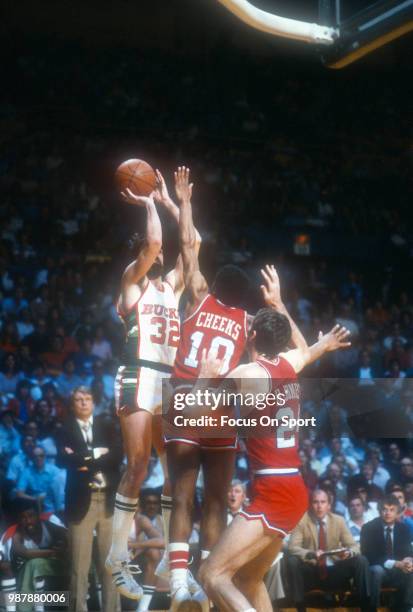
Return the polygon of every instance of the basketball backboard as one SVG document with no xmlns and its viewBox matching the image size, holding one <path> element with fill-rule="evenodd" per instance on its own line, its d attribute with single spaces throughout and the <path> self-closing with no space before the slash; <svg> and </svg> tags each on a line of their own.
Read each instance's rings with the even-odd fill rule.
<svg viewBox="0 0 413 612">
<path fill-rule="evenodd" d="M 254 4 L 248 0 L 217 0 L 240 19 L 252 27 L 277 36 L 304 41 L 319 46 L 323 63 L 330 68 L 342 68 L 380 47 L 413 30 L 413 0 L 318 0 L 318 23 L 313 23 L 292 19 L 281 13 L 283 10 L 275 0 L 268 11 L 269 2 L 265 3 L 266 10 L 260 9 L 260 0 L 254 0 Z"/>
</svg>

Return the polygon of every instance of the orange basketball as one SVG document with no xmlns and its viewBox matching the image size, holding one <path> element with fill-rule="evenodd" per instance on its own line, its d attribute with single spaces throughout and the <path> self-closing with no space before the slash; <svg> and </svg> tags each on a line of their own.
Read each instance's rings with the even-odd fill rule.
<svg viewBox="0 0 413 612">
<path fill-rule="evenodd" d="M 117 169 L 115 175 L 115 180 L 119 191 L 125 191 L 127 187 L 135 194 L 141 196 L 147 196 L 155 189 L 156 181 L 156 176 L 152 167 L 145 161 L 137 159 L 130 159 L 123 162 Z"/>
</svg>

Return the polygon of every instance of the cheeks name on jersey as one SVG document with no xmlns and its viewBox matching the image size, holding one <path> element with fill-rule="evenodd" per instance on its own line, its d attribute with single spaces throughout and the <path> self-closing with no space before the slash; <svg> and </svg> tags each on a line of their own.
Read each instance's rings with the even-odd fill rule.
<svg viewBox="0 0 413 612">
<path fill-rule="evenodd" d="M 231 319 L 213 313 L 205 312 L 199 312 L 195 325 L 197 327 L 212 329 L 223 333 L 229 336 L 234 340 L 238 340 L 242 328 L 240 324 Z"/>
<path fill-rule="evenodd" d="M 145 303 L 142 308 L 141 315 L 151 315 L 162 316 L 168 319 L 179 319 L 179 314 L 176 308 L 165 307 L 164 305 L 158 304 L 153 304 Z"/>
</svg>

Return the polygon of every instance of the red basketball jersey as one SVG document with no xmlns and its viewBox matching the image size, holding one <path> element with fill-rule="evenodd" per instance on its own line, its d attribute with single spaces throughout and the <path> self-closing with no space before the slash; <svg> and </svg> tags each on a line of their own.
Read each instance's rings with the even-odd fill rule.
<svg viewBox="0 0 413 612">
<path fill-rule="evenodd" d="M 256 438 L 250 437 L 246 439 L 247 451 L 251 468 L 254 472 L 271 474 L 271 469 L 296 468 L 301 464 L 298 455 L 298 428 L 290 426 L 289 419 L 298 419 L 300 410 L 299 394 L 300 390 L 295 371 L 287 360 L 280 356 L 274 361 L 260 359 L 256 361 L 267 373 L 268 377 L 271 381 L 270 392 L 276 396 L 280 393 L 285 400 L 284 405 L 267 405 L 263 411 L 256 411 L 257 419 L 263 416 L 277 419 L 277 426 L 271 427 L 270 435 Z"/>
<path fill-rule="evenodd" d="M 225 305 L 209 293 L 201 303 L 193 314 L 183 321 L 181 328 L 181 335 L 173 372 L 173 378 L 194 379 L 198 377 L 201 365 L 202 349 L 218 350 L 217 357 L 224 359 L 222 376 L 237 366 L 245 349 L 247 334 L 247 314 L 245 310 Z"/>
</svg>

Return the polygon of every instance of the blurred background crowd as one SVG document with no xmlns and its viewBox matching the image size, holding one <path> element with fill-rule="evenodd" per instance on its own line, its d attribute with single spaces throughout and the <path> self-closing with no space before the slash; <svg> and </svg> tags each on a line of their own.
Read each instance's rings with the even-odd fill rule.
<svg viewBox="0 0 413 612">
<path fill-rule="evenodd" d="M 71 391 L 81 385 L 91 388 L 95 413 L 115 422 L 113 384 L 123 342 L 123 328 L 116 311 L 120 274 L 129 256 L 127 245 L 131 232 L 144 229 L 141 212 L 120 203 L 112 182 L 115 166 L 128 157 L 143 158 L 161 169 L 172 192 L 172 172 L 179 163 L 190 166 L 194 183 L 194 217 L 203 239 L 200 264 L 210 279 L 221 263 L 239 264 L 250 274 L 252 289 L 248 308 L 253 314 L 260 305 L 259 268 L 264 263 L 274 263 L 280 274 L 284 299 L 309 342 L 338 321 L 352 331 L 352 347 L 312 367 L 308 374 L 314 379 L 329 377 L 352 378 L 353 391 L 342 400 L 308 393 L 303 402 L 303 413 L 318 418 L 318 428 L 303 431 L 301 456 L 306 483 L 313 489 L 321 484 L 334 495 L 334 510 L 349 519 L 348 495 L 361 492 L 365 511 L 388 491 L 401 490 L 408 513 L 413 514 L 413 312 L 411 273 L 413 243 L 411 206 L 413 153 L 405 87 L 412 70 L 398 49 L 397 62 L 352 69 L 338 77 L 312 62 L 296 64 L 289 58 L 266 60 L 245 51 L 232 54 L 222 38 L 202 56 L 114 46 L 93 48 L 75 42 L 44 38 L 4 50 L 3 72 L 8 86 L 1 95 L 0 208 L 0 478 L 4 528 L 10 501 L 27 496 L 64 519 L 65 470 L 57 464 L 56 435 L 68 411 Z M 355 418 L 366 403 L 397 427 L 380 431 Z M 177 255 L 177 229 L 163 217 L 164 242 L 169 266 Z M 144 488 L 158 492 L 162 484 L 161 468 L 154 457 Z M 236 476 L 245 484 L 249 478 L 247 461 L 240 447 Z"/>
</svg>

